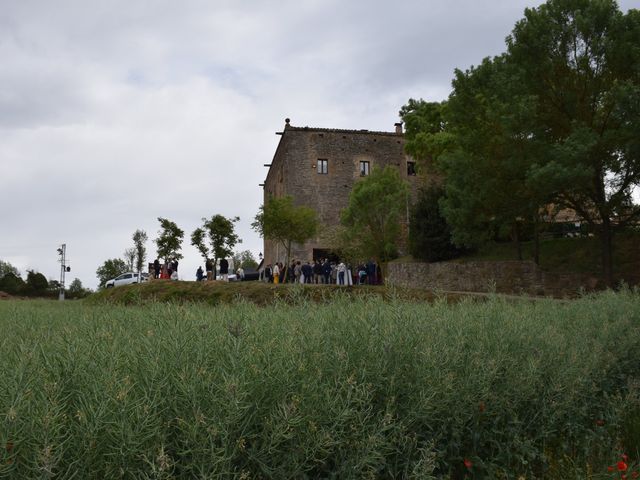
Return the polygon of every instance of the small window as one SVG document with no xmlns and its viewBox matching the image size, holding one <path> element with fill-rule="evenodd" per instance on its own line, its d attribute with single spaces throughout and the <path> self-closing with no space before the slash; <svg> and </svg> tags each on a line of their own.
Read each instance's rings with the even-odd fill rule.
<svg viewBox="0 0 640 480">
<path fill-rule="evenodd" d="M 320 174 L 328 174 L 328 160 L 324 159 L 319 159 L 317 163 L 317 173 Z"/>
<path fill-rule="evenodd" d="M 415 162 L 408 161 L 407 164 L 407 175 L 410 176 L 415 176 L 416 174 L 416 167 Z"/>
<path fill-rule="evenodd" d="M 370 162 L 368 161 L 360 161 L 360 176 L 368 176 L 370 171 Z"/>
</svg>

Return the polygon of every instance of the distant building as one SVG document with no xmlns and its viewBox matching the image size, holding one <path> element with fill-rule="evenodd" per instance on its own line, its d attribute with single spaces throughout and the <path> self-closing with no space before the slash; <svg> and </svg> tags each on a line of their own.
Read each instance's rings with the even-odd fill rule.
<svg viewBox="0 0 640 480">
<path fill-rule="evenodd" d="M 403 179 L 407 180 L 414 196 L 417 187 L 416 162 L 404 152 L 405 141 L 401 123 L 397 123 L 394 132 L 379 132 L 364 130 L 346 130 L 310 127 L 293 127 L 286 118 L 284 132 L 276 132 L 281 138 L 271 163 L 264 185 L 264 202 L 270 197 L 292 195 L 295 204 L 308 206 L 316 209 L 321 224 L 330 227 L 340 223 L 340 211 L 347 206 L 351 190 L 355 183 L 369 174 L 373 168 L 383 168 L 388 165 L 397 166 Z M 332 246 L 325 243 L 322 234 L 303 245 L 293 245 L 292 258 L 307 260 L 322 258 L 330 253 Z M 286 254 L 281 246 L 265 238 L 264 245 L 265 264 L 284 260 Z"/>
</svg>

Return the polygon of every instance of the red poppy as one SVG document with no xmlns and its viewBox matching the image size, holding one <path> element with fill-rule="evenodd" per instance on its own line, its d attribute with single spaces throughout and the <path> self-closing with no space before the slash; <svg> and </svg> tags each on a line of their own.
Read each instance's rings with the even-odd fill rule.
<svg viewBox="0 0 640 480">
<path fill-rule="evenodd" d="M 467 469 L 471 469 L 473 465 L 472 461 L 469 459 L 465 458 L 463 463 Z"/>
<path fill-rule="evenodd" d="M 621 459 L 626 462 L 628 461 L 628 457 L 627 455 L 623 453 L 621 456 Z"/>
<path fill-rule="evenodd" d="M 597 426 L 603 426 L 605 425 L 605 421 L 601 419 L 597 419 L 599 420 L 595 420 L 597 421 L 595 422 Z"/>
<path fill-rule="evenodd" d="M 640 473 L 638 471 L 634 471 L 633 473 L 632 471 L 631 477 L 634 479 L 636 479 L 640 477 Z"/>
<path fill-rule="evenodd" d="M 617 463 L 617 467 L 618 471 L 626 471 L 628 467 L 628 466 L 624 461 L 620 461 Z"/>
<path fill-rule="evenodd" d="M 627 478 L 626 474 L 622 473 L 620 478 L 622 479 L 620 480 L 626 480 Z"/>
<path fill-rule="evenodd" d="M 607 469 L 608 472 L 613 472 L 615 470 L 614 466 L 608 466 Z"/>
</svg>

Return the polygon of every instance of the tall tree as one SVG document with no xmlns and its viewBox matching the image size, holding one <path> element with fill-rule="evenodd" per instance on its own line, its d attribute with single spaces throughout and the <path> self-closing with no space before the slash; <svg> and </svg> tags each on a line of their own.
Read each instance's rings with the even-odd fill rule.
<svg viewBox="0 0 640 480">
<path fill-rule="evenodd" d="M 290 265 L 292 244 L 303 244 L 316 235 L 319 225 L 316 212 L 312 208 L 304 206 L 295 206 L 291 196 L 269 198 L 265 204 L 261 207 L 252 224 L 252 228 L 265 238 L 280 243 L 286 252 L 286 265 Z M 283 281 L 287 281 L 288 267 Z"/>
<path fill-rule="evenodd" d="M 134 271 L 135 262 L 136 254 L 135 248 L 131 247 L 133 248 L 127 248 L 123 253 L 123 258 L 126 264 L 129 271 Z"/>
<path fill-rule="evenodd" d="M 125 261 L 119 258 L 115 258 L 106 260 L 96 271 L 96 275 L 99 281 L 99 288 L 103 288 L 105 284 L 108 280 L 112 279 L 128 271 L 128 267 Z"/>
<path fill-rule="evenodd" d="M 386 273 L 386 263 L 397 256 L 397 246 L 401 236 L 402 228 L 401 222 L 406 216 L 409 190 L 407 183 L 402 180 L 397 169 L 392 166 L 387 166 L 383 169 L 373 169 L 370 175 L 355 184 L 350 195 L 348 207 L 342 211 L 341 222 L 346 228 L 345 233 L 350 241 L 355 245 L 363 257 L 373 258 L 381 267 L 384 277 Z"/>
<path fill-rule="evenodd" d="M 631 190 L 640 183 L 640 38 L 640 11 L 634 9 L 623 15 L 614 0 L 551 0 L 539 7 L 525 10 L 525 18 L 518 22 L 507 41 L 510 60 L 522 73 L 520 86 L 524 92 L 535 97 L 537 104 L 536 119 L 544 128 L 539 138 L 548 146 L 546 160 L 532 166 L 531 183 L 552 185 L 558 202 L 575 210 L 600 233 L 602 266 L 606 279 L 612 281 L 612 247 L 613 223 L 622 226 L 640 218 L 640 209 L 632 203 Z"/>
<path fill-rule="evenodd" d="M 191 244 L 196 247 L 203 257 L 206 263 L 212 256 L 216 264 L 219 259 L 232 257 L 234 247 L 242 241 L 235 231 L 235 224 L 241 219 L 238 217 L 228 218 L 216 213 L 210 218 L 202 218 L 203 225 L 192 232 L 191 237 Z"/>
<path fill-rule="evenodd" d="M 486 59 L 479 65 L 464 72 L 457 70 L 446 113 L 448 132 L 455 139 L 438 157 L 438 166 L 446 174 L 446 194 L 441 201 L 442 210 L 452 229 L 454 241 L 459 245 L 475 246 L 501 230 L 508 230 L 517 248 L 518 258 L 522 259 L 520 244 L 522 223 L 535 220 L 540 209 L 550 198 L 543 183 L 533 189 L 528 180 L 530 165 L 540 160 L 544 151 L 535 139 L 535 99 L 520 92 L 520 77 L 517 70 L 508 61 L 506 55 Z"/>
<path fill-rule="evenodd" d="M 157 253 L 158 257 L 164 260 L 165 264 L 169 263 L 172 259 L 179 260 L 183 258 L 183 256 L 180 252 L 184 235 L 184 231 L 179 228 L 176 223 L 161 217 L 157 217 L 161 227 L 158 233 L 158 237 L 155 241 L 157 248 Z"/>
<path fill-rule="evenodd" d="M 144 230 L 138 229 L 134 233 L 132 237 L 134 244 L 135 259 L 134 264 L 136 271 L 140 274 L 143 270 L 146 259 L 146 243 L 148 239 L 148 236 Z"/>
</svg>

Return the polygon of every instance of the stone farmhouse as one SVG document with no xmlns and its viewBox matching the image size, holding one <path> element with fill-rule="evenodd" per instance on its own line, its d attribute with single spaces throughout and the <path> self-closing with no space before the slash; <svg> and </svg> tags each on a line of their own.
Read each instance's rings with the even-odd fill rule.
<svg viewBox="0 0 640 480">
<path fill-rule="evenodd" d="M 373 168 L 383 168 L 388 165 L 396 166 L 402 176 L 409 184 L 414 197 L 418 184 L 415 161 L 404 152 L 405 141 L 401 123 L 395 123 L 395 131 L 385 132 L 362 130 L 348 130 L 292 126 L 286 118 L 283 132 L 277 132 L 281 137 L 272 161 L 264 166 L 270 168 L 263 186 L 265 203 L 270 197 L 292 196 L 295 204 L 308 206 L 316 209 L 323 230 L 339 224 L 341 210 L 347 207 L 350 193 L 355 183 L 370 173 Z M 303 245 L 294 245 L 291 253 L 293 258 L 308 260 L 323 258 L 331 252 L 332 245 L 327 244 L 322 234 Z M 264 239 L 264 263 L 272 263 L 285 260 L 284 248 L 275 242 Z"/>
</svg>

